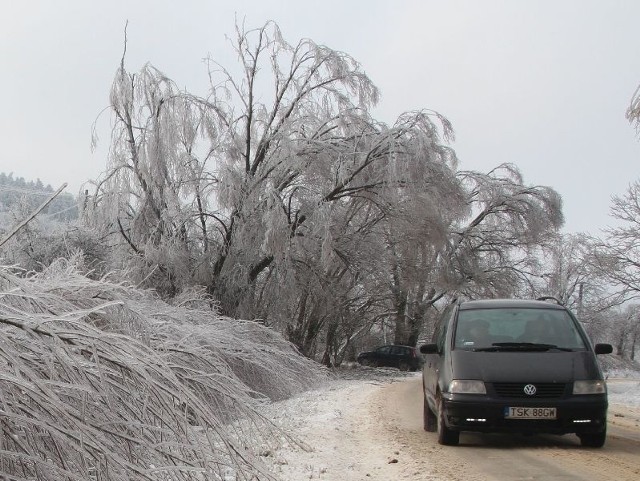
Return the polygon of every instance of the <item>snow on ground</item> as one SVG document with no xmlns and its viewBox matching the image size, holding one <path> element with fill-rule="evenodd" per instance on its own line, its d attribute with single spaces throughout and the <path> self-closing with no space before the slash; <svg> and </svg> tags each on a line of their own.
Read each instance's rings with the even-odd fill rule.
<svg viewBox="0 0 640 481">
<path fill-rule="evenodd" d="M 371 398 L 385 384 L 401 381 L 405 376 L 420 376 L 419 373 L 402 374 L 392 369 L 371 369 L 365 368 L 348 371 L 327 385 L 287 400 L 267 406 L 265 414 L 276 424 L 295 437 L 297 441 L 283 437 L 270 446 L 265 446 L 261 454 L 276 475 L 283 481 L 323 480 L 330 481 L 413 479 L 405 459 L 401 467 L 397 460 L 402 454 L 403 445 L 385 446 L 370 442 L 371 437 L 384 436 L 384 418 L 379 411 L 379 406 L 371 405 Z M 636 409 L 640 406 L 640 372 L 627 370 L 608 373 L 609 400 L 612 406 Z M 438 477 L 421 472 L 422 479 L 436 481 Z"/>
<path fill-rule="evenodd" d="M 398 479 L 397 457 L 402 446 L 387 446 L 382 448 L 369 442 L 372 436 L 382 436 L 384 427 L 380 426 L 380 420 L 371 414 L 370 398 L 382 385 L 402 379 L 403 375 L 394 369 L 371 369 L 365 368 L 352 371 L 359 374 L 344 376 L 317 390 L 311 391 L 288 400 L 270 405 L 266 414 L 274 423 L 293 435 L 302 442 L 298 444 L 281 438 L 279 445 L 266 448 L 263 453 L 267 462 L 273 466 L 274 473 L 283 481 L 322 480 L 387 480 Z M 417 372 L 404 375 L 417 376 Z"/>
<path fill-rule="evenodd" d="M 640 407 L 640 365 L 636 362 L 626 360 L 622 360 L 617 356 L 612 355 L 605 358 L 609 364 L 604 368 L 606 377 L 608 381 L 608 390 L 610 403 L 633 407 Z"/>
<path fill-rule="evenodd" d="M 617 376 L 611 376 L 608 380 L 608 391 L 610 404 L 617 404 L 632 407 L 636 407 L 640 408 L 640 374 L 636 373 L 633 377 L 618 378 Z"/>
</svg>

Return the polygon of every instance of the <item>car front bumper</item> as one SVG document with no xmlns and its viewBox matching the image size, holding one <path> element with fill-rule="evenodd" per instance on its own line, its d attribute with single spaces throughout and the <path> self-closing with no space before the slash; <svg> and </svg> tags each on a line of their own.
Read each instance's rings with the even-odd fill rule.
<svg viewBox="0 0 640 481">
<path fill-rule="evenodd" d="M 608 404 L 606 395 L 587 395 L 558 399 L 542 399 L 538 400 L 517 398 L 509 399 L 502 398 L 498 399 L 480 395 L 443 394 L 444 419 L 448 428 L 455 431 L 495 432 L 516 433 L 538 433 L 561 434 L 574 433 L 579 434 L 598 433 L 606 429 L 606 420 Z M 505 410 L 510 407 L 551 407 L 556 408 L 556 419 L 508 419 L 505 415 Z"/>
</svg>

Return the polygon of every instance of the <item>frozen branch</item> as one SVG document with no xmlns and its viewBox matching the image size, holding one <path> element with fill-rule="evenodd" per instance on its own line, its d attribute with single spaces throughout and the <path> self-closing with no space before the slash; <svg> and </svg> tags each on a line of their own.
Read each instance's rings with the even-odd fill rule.
<svg viewBox="0 0 640 481">
<path fill-rule="evenodd" d="M 258 413 L 259 404 L 269 399 L 281 399 L 320 381 L 325 375 L 271 330 L 256 323 L 221 318 L 209 309 L 172 307 L 143 291 L 104 280 L 94 282 L 78 274 L 73 265 L 60 261 L 39 275 L 19 278 L 10 268 L 0 267 L 0 428 L 0 477 L 8 479 L 38 479 L 44 481 L 106 479 L 113 481 L 180 480 L 272 479 L 270 474 L 254 454 L 259 443 L 269 444 L 274 427 Z"/>
</svg>

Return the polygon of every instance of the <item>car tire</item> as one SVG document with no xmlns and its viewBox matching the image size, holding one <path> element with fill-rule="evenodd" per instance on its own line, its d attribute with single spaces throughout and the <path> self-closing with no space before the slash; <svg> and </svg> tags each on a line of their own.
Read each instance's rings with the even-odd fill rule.
<svg viewBox="0 0 640 481">
<path fill-rule="evenodd" d="M 398 366 L 399 370 L 402 371 L 409 371 L 409 364 L 405 362 L 400 362 Z"/>
<path fill-rule="evenodd" d="M 439 444 L 444 445 L 454 446 L 459 444 L 459 432 L 451 430 L 446 426 L 444 418 L 444 408 L 442 398 L 439 398 L 438 403 L 437 428 L 438 440 Z"/>
<path fill-rule="evenodd" d="M 436 415 L 432 412 L 428 404 L 426 397 L 423 392 L 423 403 L 424 401 L 423 410 L 423 426 L 425 431 L 430 432 L 437 432 L 437 424 L 438 424 Z"/>
<path fill-rule="evenodd" d="M 599 448 L 604 446 L 606 439 L 606 429 L 601 432 L 595 433 L 587 433 L 578 435 L 580 439 L 582 447 L 588 447 Z"/>
</svg>

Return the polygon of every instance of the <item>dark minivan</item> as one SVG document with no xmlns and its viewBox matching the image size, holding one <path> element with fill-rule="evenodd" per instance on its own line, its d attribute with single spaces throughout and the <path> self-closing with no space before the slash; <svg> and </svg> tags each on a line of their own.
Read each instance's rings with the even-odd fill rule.
<svg viewBox="0 0 640 481">
<path fill-rule="evenodd" d="M 575 316 L 558 302 L 543 300 L 523 300 L 505 299 L 458 302 L 450 305 L 437 323 L 431 344 L 422 345 L 420 350 L 425 356 L 423 371 L 424 413 L 424 428 L 428 431 L 437 431 L 439 443 L 447 445 L 458 445 L 460 432 L 467 431 L 484 432 L 577 434 L 583 446 L 602 447 L 606 438 L 607 393 L 605 381 L 596 359 L 597 354 L 612 353 L 611 344 L 592 344 Z"/>
</svg>

